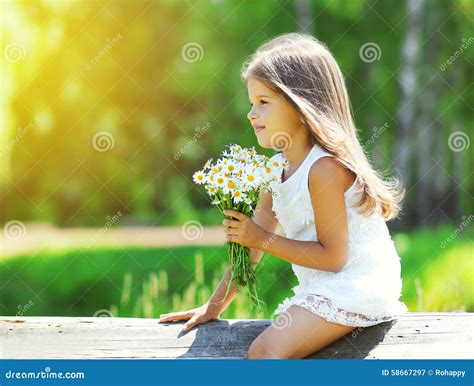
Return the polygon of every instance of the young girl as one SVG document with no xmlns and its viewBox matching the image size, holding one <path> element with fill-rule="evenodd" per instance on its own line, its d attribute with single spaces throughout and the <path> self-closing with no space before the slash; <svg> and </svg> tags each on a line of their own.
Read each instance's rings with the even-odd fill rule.
<svg viewBox="0 0 474 386">
<path fill-rule="evenodd" d="M 397 217 L 404 192 L 395 178 L 386 181 L 370 165 L 358 140 L 342 73 L 328 49 L 312 36 L 292 33 L 279 36 L 262 45 L 243 66 L 242 77 L 247 84 L 251 108 L 248 116 L 260 146 L 280 150 L 271 160 L 281 168 L 281 179 L 274 193 L 261 193 L 258 207 L 252 219 L 236 211 L 225 211 L 235 220 L 223 220 L 227 239 L 251 248 L 252 261 L 257 264 L 264 252 L 290 262 L 299 282 L 293 290 L 294 296 L 283 301 L 274 313 L 280 315 L 252 342 L 246 358 L 304 358 L 344 336 L 356 328 L 370 326 L 394 319 L 408 309 L 399 299 L 402 287 L 400 260 L 385 222 Z M 235 286 L 225 299 L 229 269 L 208 303 L 192 310 L 161 315 L 160 322 L 186 320 L 183 330 L 219 317 L 236 296 Z M 279 222 L 285 236 L 274 233 Z"/>
</svg>

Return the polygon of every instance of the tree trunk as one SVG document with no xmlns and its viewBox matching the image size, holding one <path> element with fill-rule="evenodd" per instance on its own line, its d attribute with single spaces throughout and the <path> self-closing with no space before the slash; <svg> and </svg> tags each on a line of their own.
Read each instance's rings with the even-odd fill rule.
<svg viewBox="0 0 474 386">
<path fill-rule="evenodd" d="M 295 0 L 296 15 L 297 21 L 297 31 L 313 35 L 315 33 L 314 28 L 313 18 L 312 5 L 310 0 Z"/>
<path fill-rule="evenodd" d="M 422 28 L 421 23 L 423 0 L 406 0 L 407 12 L 406 34 L 402 44 L 401 55 L 401 62 L 403 63 L 398 81 L 401 92 L 400 106 L 397 113 L 397 118 L 396 141 L 394 147 L 393 163 L 397 176 L 409 190 L 410 178 L 409 167 L 412 161 L 413 155 L 414 123 L 416 110 L 415 97 L 418 84 L 417 79 L 417 67 L 421 50 L 420 43 Z M 405 202 L 410 204 L 410 192 Z M 409 220 L 405 218 L 403 221 L 405 223 Z"/>
<path fill-rule="evenodd" d="M 435 151 L 437 143 L 444 142 L 444 128 L 440 123 L 439 118 L 441 101 L 439 97 L 443 88 L 440 80 L 437 75 L 437 63 L 440 47 L 440 32 L 435 32 L 442 21 L 442 17 L 437 0 L 432 2 L 426 7 L 424 15 L 425 28 L 424 35 L 429 37 L 423 48 L 424 57 L 420 67 L 420 82 L 418 94 L 416 98 L 419 111 L 416 117 L 416 123 L 413 128 L 416 138 L 417 174 L 414 183 L 416 195 L 416 214 L 418 225 L 427 222 L 433 224 L 445 220 L 443 213 L 436 210 L 441 200 L 436 195 L 434 190 L 437 180 L 442 181 L 442 185 L 446 185 L 446 176 L 443 170 L 447 169 L 446 160 L 443 154 Z"/>
</svg>

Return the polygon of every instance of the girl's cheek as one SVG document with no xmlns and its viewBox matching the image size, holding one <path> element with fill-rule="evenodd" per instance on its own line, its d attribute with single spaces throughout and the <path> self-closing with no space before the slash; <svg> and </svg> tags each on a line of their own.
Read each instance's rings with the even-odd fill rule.
<svg viewBox="0 0 474 386">
<path fill-rule="evenodd" d="M 264 121 L 265 125 L 269 125 L 272 120 L 273 122 L 275 113 L 270 108 L 268 109 L 262 109 L 260 116 Z"/>
</svg>

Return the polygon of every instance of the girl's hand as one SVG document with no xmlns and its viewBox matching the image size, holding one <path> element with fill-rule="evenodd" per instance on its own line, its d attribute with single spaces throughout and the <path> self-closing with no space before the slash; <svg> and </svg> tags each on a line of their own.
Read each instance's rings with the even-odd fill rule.
<svg viewBox="0 0 474 386">
<path fill-rule="evenodd" d="M 161 314 L 159 319 L 159 323 L 174 321 L 181 321 L 179 320 L 187 321 L 184 325 L 182 330 L 183 332 L 189 330 L 195 326 L 201 324 L 205 323 L 209 321 L 219 319 L 220 315 L 216 313 L 209 310 L 208 302 L 201 306 L 187 311 L 170 313 L 165 314 Z"/>
<path fill-rule="evenodd" d="M 233 217 L 238 220 L 223 219 L 223 224 L 226 228 L 226 240 L 238 243 L 249 248 L 261 249 L 262 246 L 269 237 L 268 233 L 265 229 L 254 223 L 254 221 L 243 213 L 234 210 L 226 209 L 223 213 L 228 216 Z"/>
</svg>

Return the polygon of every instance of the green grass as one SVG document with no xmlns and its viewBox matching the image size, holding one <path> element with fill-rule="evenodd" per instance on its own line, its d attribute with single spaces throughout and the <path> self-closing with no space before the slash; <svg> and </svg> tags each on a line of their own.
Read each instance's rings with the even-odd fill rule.
<svg viewBox="0 0 474 386">
<path fill-rule="evenodd" d="M 450 239 L 454 231 L 453 226 L 445 224 L 435 229 L 422 229 L 409 234 L 399 233 L 393 236 L 398 253 L 401 257 L 403 285 L 403 299 L 411 311 L 453 311 L 465 306 L 466 311 L 474 311 L 472 292 L 473 286 L 473 254 L 474 248 L 472 227 L 466 229 L 450 242 L 443 247 L 445 241 Z M 441 291 L 446 284 L 452 288 L 458 288 L 457 295 L 452 291 Z M 460 298 L 463 304 L 458 304 Z"/>
<path fill-rule="evenodd" d="M 418 290 L 419 294 L 417 307 L 423 311 L 428 311 L 433 309 L 441 311 L 474 311 L 474 288 L 473 283 L 474 271 L 473 264 L 474 250 L 472 245 L 463 245 L 448 251 L 424 270 L 418 282 Z"/>
<path fill-rule="evenodd" d="M 103 309 L 112 309 L 117 316 L 128 316 L 145 317 L 154 316 L 177 309 L 194 307 L 207 300 L 224 273 L 227 253 L 227 246 L 219 246 L 164 248 L 88 249 L 73 250 L 62 253 L 45 252 L 35 256 L 21 256 L 0 260 L 2 267 L 0 271 L 2 315 L 14 315 L 27 304 L 33 302 L 24 315 L 91 316 L 97 311 Z M 291 295 L 291 286 L 297 284 L 290 265 L 279 259 L 266 255 L 262 260 L 259 290 L 268 306 L 275 308 L 280 297 Z M 241 296 L 227 310 L 228 317 L 238 317 L 238 311 L 246 296 Z M 276 294 L 274 284 L 276 280 L 281 284 Z"/>
<path fill-rule="evenodd" d="M 227 249 L 223 246 L 165 248 L 85 249 L 56 252 L 46 252 L 33 256 L 21 256 L 1 260 L 0 279 L 1 314 L 8 315 L 92 316 L 98 310 L 109 309 L 116 316 L 145 317 L 156 317 L 161 313 L 193 308 L 207 301 L 224 273 Z M 404 289 L 402 299 L 412 311 L 453 311 L 457 310 L 474 311 L 472 292 L 473 276 L 472 254 L 473 250 L 472 235 L 466 230 L 443 248 L 440 244 L 454 232 L 451 226 L 443 226 L 433 230 L 421 230 L 408 234 L 400 233 L 393 236 L 398 251 L 401 257 Z M 267 305 L 265 312 L 257 314 L 250 307 L 245 293 L 241 294 L 222 315 L 223 318 L 270 318 L 277 305 L 286 297 L 292 295 L 291 289 L 297 282 L 290 265 L 282 260 L 266 254 L 262 259 L 259 277 L 259 293 Z"/>
</svg>

